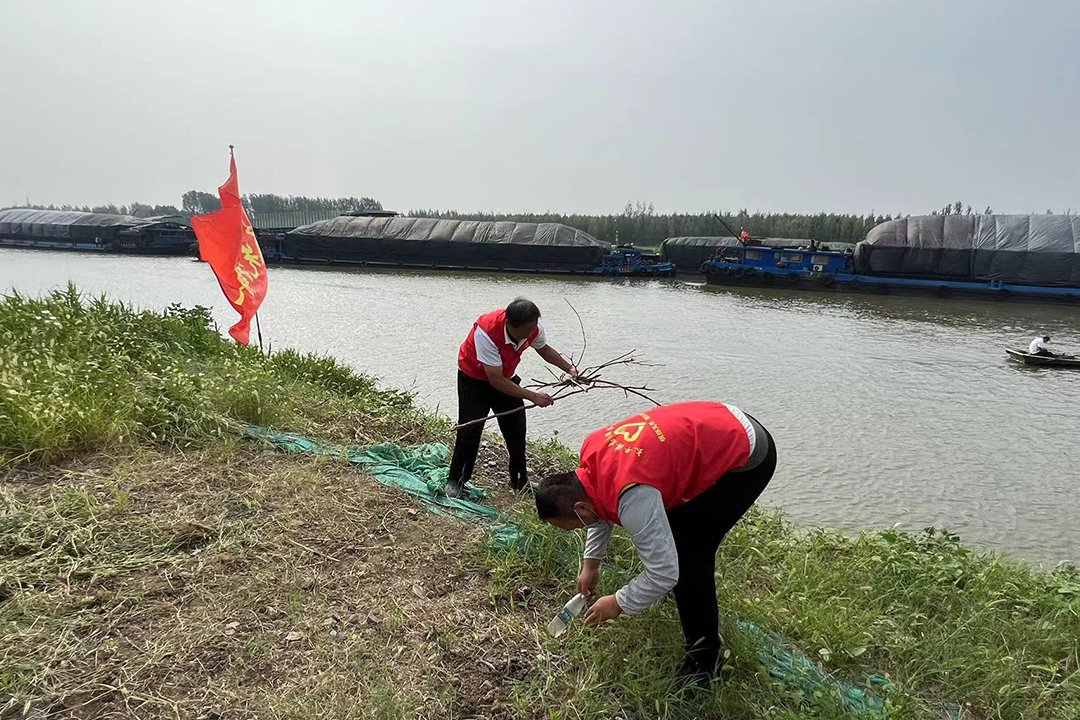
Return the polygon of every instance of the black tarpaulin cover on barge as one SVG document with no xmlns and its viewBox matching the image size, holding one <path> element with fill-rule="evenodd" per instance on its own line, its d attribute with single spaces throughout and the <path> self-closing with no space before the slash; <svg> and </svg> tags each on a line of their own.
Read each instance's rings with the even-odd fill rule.
<svg viewBox="0 0 1080 720">
<path fill-rule="evenodd" d="M 886 222 L 873 228 L 855 250 L 856 271 L 866 274 L 937 278 L 962 281 L 991 282 L 1026 285 L 1080 287 L 1080 215 L 937 215 L 902 218 Z"/>
<path fill-rule="evenodd" d="M 612 246 L 585 233 L 565 225 L 554 223 L 501 222 L 394 217 L 344 216 L 296 228 L 284 236 L 283 254 L 288 258 L 304 261 L 355 263 L 367 262 L 412 265 L 436 265 L 481 268 L 530 269 L 560 271 L 584 270 L 596 265 Z"/>
</svg>

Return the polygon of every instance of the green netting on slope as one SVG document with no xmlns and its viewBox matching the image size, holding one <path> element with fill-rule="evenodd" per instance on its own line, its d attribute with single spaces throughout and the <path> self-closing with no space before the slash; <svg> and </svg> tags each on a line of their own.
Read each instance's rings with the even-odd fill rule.
<svg viewBox="0 0 1080 720">
<path fill-rule="evenodd" d="M 794 648 L 779 634 L 750 621 L 738 620 L 736 624 L 739 631 L 748 636 L 757 651 L 758 660 L 773 678 L 796 690 L 809 700 L 817 693 L 832 693 L 857 713 L 880 717 L 885 712 L 884 699 L 869 688 L 887 686 L 891 682 L 879 675 L 867 676 L 865 688 L 849 681 L 835 678 L 824 672 L 818 664 L 799 650 Z M 492 540 L 494 548 L 507 552 L 514 552 L 529 556 L 538 556 L 541 551 L 535 537 L 523 534 L 516 525 L 499 527 Z M 605 571 L 624 581 L 630 580 L 634 574 L 626 568 L 606 563 Z M 577 563 L 577 557 L 566 557 L 556 549 L 555 558 L 559 563 Z"/>
<path fill-rule="evenodd" d="M 737 626 L 739 630 L 750 637 L 758 648 L 758 659 L 773 678 L 797 688 L 807 697 L 812 697 L 815 692 L 832 691 L 838 694 L 843 703 L 857 712 L 862 714 L 881 715 L 884 711 L 884 700 L 878 695 L 849 681 L 836 679 L 824 672 L 820 666 L 803 653 L 790 647 L 780 635 L 749 621 L 739 620 Z M 868 685 L 884 687 L 890 684 L 887 679 L 879 675 L 872 675 L 867 678 Z"/>
<path fill-rule="evenodd" d="M 298 434 L 282 432 L 250 425 L 245 432 L 249 437 L 265 440 L 279 448 L 290 452 L 337 457 L 362 468 L 382 485 L 399 488 L 425 502 L 432 511 L 486 524 L 493 523 L 502 517 L 496 509 L 476 502 L 488 496 L 486 490 L 470 487 L 469 499 L 455 499 L 446 497 L 442 492 L 447 477 L 449 449 L 442 443 L 423 444 L 406 448 L 394 443 L 385 443 L 365 448 L 322 443 Z"/>
<path fill-rule="evenodd" d="M 448 450 L 445 445 L 436 443 L 405 447 L 392 443 L 385 443 L 365 448 L 322 443 L 301 435 L 252 426 L 245 431 L 248 436 L 266 441 L 285 451 L 341 458 L 361 467 L 381 484 L 399 488 L 425 502 L 433 512 L 450 515 L 492 527 L 492 544 L 497 548 L 529 553 L 532 548 L 530 538 L 522 533 L 521 529 L 496 509 L 476 502 L 486 496 L 486 492 L 473 489 L 469 499 L 450 499 L 441 493 L 446 481 Z M 740 630 L 750 636 L 758 648 L 758 659 L 772 677 L 793 687 L 808 698 L 819 694 L 834 694 L 857 713 L 875 716 L 883 715 L 884 701 L 880 696 L 852 682 L 831 677 L 806 655 L 791 646 L 778 634 L 749 621 L 741 620 L 737 624 Z M 890 682 L 879 675 L 870 675 L 867 686 L 887 686 Z M 946 717 L 957 717 L 954 709 L 945 710 Z M 626 569 L 614 568 L 618 572 L 626 573 Z"/>
</svg>

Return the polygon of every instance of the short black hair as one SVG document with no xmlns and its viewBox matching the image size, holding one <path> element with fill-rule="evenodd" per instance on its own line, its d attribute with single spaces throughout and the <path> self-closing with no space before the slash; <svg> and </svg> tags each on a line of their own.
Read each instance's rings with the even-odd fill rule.
<svg viewBox="0 0 1080 720">
<path fill-rule="evenodd" d="M 506 309 L 506 319 L 510 326 L 517 327 L 540 319 L 541 314 L 537 306 L 531 301 L 522 297 L 518 297 L 509 304 Z"/>
<path fill-rule="evenodd" d="M 1050 336 L 1044 336 L 1043 339 L 1044 342 L 1050 342 L 1051 340 Z"/>
<path fill-rule="evenodd" d="M 588 496 L 581 482 L 574 471 L 549 475 L 533 488 L 539 518 L 545 521 L 553 519 L 570 519 L 575 517 L 574 506 L 577 502 L 587 500 Z"/>
</svg>

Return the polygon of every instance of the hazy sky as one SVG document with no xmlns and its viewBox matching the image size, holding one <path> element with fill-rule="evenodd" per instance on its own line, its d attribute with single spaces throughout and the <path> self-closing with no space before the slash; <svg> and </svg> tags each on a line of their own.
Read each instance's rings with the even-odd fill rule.
<svg viewBox="0 0 1080 720">
<path fill-rule="evenodd" d="M 1080 207 L 1080 0 L 678 0 L 666 2 L 403 0 L 376 3 L 352 0 L 0 0 L 0 206 L 19 203 L 178 202 L 185 189 L 212 190 L 226 178 L 228 143 L 236 144 L 242 191 L 331 196 L 372 195 L 392 209 L 427 208 L 585 212 L 618 212 L 627 200 L 651 200 L 658 210 L 753 209 L 781 211 L 925 212 L 953 199 L 1010 212 Z"/>
</svg>

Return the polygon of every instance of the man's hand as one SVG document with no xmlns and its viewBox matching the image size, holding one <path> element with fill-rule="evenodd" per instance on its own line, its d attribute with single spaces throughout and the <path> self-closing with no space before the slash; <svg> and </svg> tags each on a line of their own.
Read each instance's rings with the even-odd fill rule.
<svg viewBox="0 0 1080 720">
<path fill-rule="evenodd" d="M 586 625 L 595 626 L 602 624 L 604 622 L 615 619 L 622 614 L 622 609 L 619 605 L 615 595 L 607 595 L 596 601 L 586 612 L 584 619 Z"/>
<path fill-rule="evenodd" d="M 588 598 L 594 594 L 599 580 L 599 568 L 593 566 L 587 559 L 577 580 L 577 592 Z"/>
<path fill-rule="evenodd" d="M 545 393 L 533 393 L 529 398 L 533 404 L 539 407 L 547 407 L 553 404 L 554 400 L 551 396 Z"/>
</svg>

